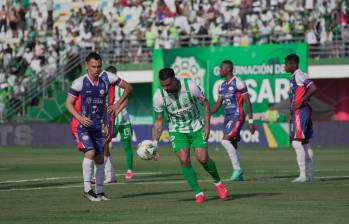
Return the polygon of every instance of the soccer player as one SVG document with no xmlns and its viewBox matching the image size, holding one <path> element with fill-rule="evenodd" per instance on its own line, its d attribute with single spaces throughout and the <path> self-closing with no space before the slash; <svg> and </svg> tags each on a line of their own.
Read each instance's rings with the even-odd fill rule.
<svg viewBox="0 0 349 224">
<path fill-rule="evenodd" d="M 194 149 L 196 157 L 206 171 L 212 176 L 218 196 L 223 200 L 227 198 L 228 192 L 224 184 L 219 177 L 215 163 L 208 155 L 208 145 L 207 141 L 210 131 L 210 114 L 209 103 L 198 86 L 192 81 L 188 79 L 177 79 L 172 68 L 164 68 L 159 71 L 159 76 L 161 87 L 157 89 L 153 97 L 154 109 L 156 115 L 153 130 L 153 138 L 154 146 L 157 146 L 158 141 L 162 132 L 163 126 L 163 112 L 167 113 L 169 121 L 169 129 L 173 150 L 180 161 L 183 174 L 185 178 L 195 194 L 196 202 L 201 203 L 205 202 L 205 197 L 198 183 L 195 171 L 192 167 L 190 157 L 190 148 Z M 204 110 L 204 123 L 202 120 L 198 108 L 198 103 L 202 103 Z M 158 154 L 154 156 L 157 160 Z"/>
<path fill-rule="evenodd" d="M 84 153 L 84 157 L 82 165 L 84 184 L 84 196 L 91 201 L 96 201 L 109 200 L 103 191 L 104 171 L 104 158 L 103 154 L 105 141 L 108 137 L 107 116 L 107 92 L 110 83 L 115 83 L 120 87 L 128 89 L 117 103 L 109 107 L 110 111 L 116 112 L 120 106 L 125 100 L 130 90 L 127 83 L 114 74 L 106 72 L 101 70 L 102 64 L 102 59 L 97 53 L 91 52 L 86 58 L 87 73 L 74 81 L 69 91 L 66 101 L 66 108 L 73 116 L 71 123 L 71 130 L 76 140 L 78 149 Z M 96 192 L 93 191 L 91 184 L 93 161 L 96 163 Z M 104 73 L 107 79 L 103 80 L 99 74 Z"/>
<path fill-rule="evenodd" d="M 127 108 L 124 108 L 117 116 L 112 119 L 115 121 L 112 125 L 114 126 L 112 134 L 113 137 L 116 137 L 119 132 L 120 134 L 121 140 L 124 150 L 127 169 L 125 176 L 126 181 L 132 180 L 133 176 L 133 154 L 131 142 L 132 138 L 132 129 Z M 105 151 L 109 154 L 105 154 L 109 159 L 110 163 L 106 163 L 106 169 L 105 169 L 107 176 L 109 173 L 115 176 L 115 172 L 111 162 L 111 158 L 109 150 Z M 114 100 L 116 102 L 118 101 L 124 92 L 122 88 L 115 86 L 113 90 Z M 109 66 L 106 70 L 115 74 L 117 74 L 117 69 L 113 66 Z M 124 102 L 125 106 L 127 103 L 127 98 Z M 105 180 L 108 182 L 108 179 Z"/>
<path fill-rule="evenodd" d="M 300 176 L 293 180 L 293 182 L 300 182 L 313 181 L 313 152 L 309 143 L 309 139 L 311 138 L 313 133 L 311 115 L 312 110 L 308 102 L 311 96 L 313 96 L 317 90 L 317 88 L 313 82 L 309 78 L 308 74 L 304 73 L 298 68 L 299 64 L 299 57 L 295 54 L 290 54 L 285 59 L 285 71 L 291 73 L 290 94 L 290 110 L 291 114 L 290 119 L 290 123 L 291 127 L 290 132 L 290 139 L 297 156 L 297 160 Z"/>
<path fill-rule="evenodd" d="M 233 62 L 229 60 L 221 62 L 220 71 L 221 76 L 225 81 L 221 85 L 219 89 L 219 96 L 212 108 L 211 114 L 214 114 L 224 103 L 224 135 L 221 144 L 226 150 L 230 158 L 233 168 L 233 173 L 229 180 L 236 181 L 243 181 L 243 171 L 240 166 L 240 161 L 238 147 L 238 143 L 240 140 L 240 131 L 245 119 L 245 114 L 243 108 L 243 101 L 246 105 L 248 114 L 248 125 L 249 129 L 252 134 L 255 132 L 255 127 L 253 123 L 253 119 L 252 108 L 247 88 L 244 81 L 233 75 Z"/>
</svg>

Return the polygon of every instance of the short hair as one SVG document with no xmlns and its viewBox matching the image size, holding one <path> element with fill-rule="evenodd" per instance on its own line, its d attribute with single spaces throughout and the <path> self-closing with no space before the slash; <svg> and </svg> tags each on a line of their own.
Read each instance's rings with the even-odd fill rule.
<svg viewBox="0 0 349 224">
<path fill-rule="evenodd" d="M 98 61 L 98 60 L 102 60 L 101 56 L 97 53 L 95 52 L 91 52 L 91 54 L 90 52 L 86 58 L 85 57 L 85 62 L 87 63 L 92 59 L 94 59 Z"/>
<path fill-rule="evenodd" d="M 160 70 L 159 73 L 159 79 L 163 81 L 169 78 L 171 78 L 175 77 L 175 73 L 173 69 L 171 68 L 164 68 Z"/>
<path fill-rule="evenodd" d="M 269 103 L 268 106 L 269 107 L 273 107 L 275 105 L 273 103 Z"/>
<path fill-rule="evenodd" d="M 285 57 L 285 61 L 290 61 L 296 64 L 297 66 L 299 63 L 299 56 L 295 54 L 289 54 L 289 55 Z"/>
<path fill-rule="evenodd" d="M 234 65 L 232 61 L 230 60 L 225 60 L 221 62 L 223 63 L 221 64 L 226 64 L 230 65 L 233 70 Z"/>
<path fill-rule="evenodd" d="M 114 66 L 110 66 L 106 68 L 106 71 L 116 74 L 117 72 L 117 68 Z"/>
</svg>

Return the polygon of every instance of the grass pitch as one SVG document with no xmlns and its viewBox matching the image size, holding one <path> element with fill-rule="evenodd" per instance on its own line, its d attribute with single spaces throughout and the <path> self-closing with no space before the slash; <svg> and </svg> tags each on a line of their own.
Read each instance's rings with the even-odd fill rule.
<svg viewBox="0 0 349 224">
<path fill-rule="evenodd" d="M 312 223 L 316 224 L 327 223 L 349 223 L 349 149 L 326 148 L 314 149 L 315 159 L 314 166 L 316 181 L 311 183 L 290 183 L 298 175 L 295 154 L 291 149 L 250 149 L 244 148 L 240 150 L 242 167 L 245 169 L 245 182 L 225 182 L 231 195 L 226 202 L 218 199 L 210 178 L 196 160 L 192 162 L 207 200 L 204 204 L 196 205 L 193 194 L 185 182 L 181 173 L 179 163 L 168 147 L 160 148 L 161 157 L 159 161 L 143 161 L 135 155 L 134 180 L 130 183 L 125 183 L 123 174 L 125 170 L 122 148 L 113 148 L 112 153 L 119 179 L 118 183 L 105 185 L 105 192 L 113 200 L 101 202 L 91 202 L 82 197 L 82 180 L 81 167 L 82 155 L 74 149 L 56 148 L 0 147 L 0 223 L 9 224 L 16 223 L 82 223 L 86 224 L 107 223 L 220 223 Z M 222 179 L 229 179 L 231 172 L 231 166 L 226 152 L 220 147 L 210 147 L 210 156 L 215 160 Z"/>
</svg>

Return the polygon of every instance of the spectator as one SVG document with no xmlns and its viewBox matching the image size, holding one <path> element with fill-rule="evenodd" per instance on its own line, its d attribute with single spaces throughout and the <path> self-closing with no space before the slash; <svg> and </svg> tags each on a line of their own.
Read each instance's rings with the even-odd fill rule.
<svg viewBox="0 0 349 224">
<path fill-rule="evenodd" d="M 268 109 L 265 113 L 265 121 L 269 123 L 274 123 L 278 122 L 279 118 L 279 114 L 277 110 L 274 108 L 274 104 L 269 103 L 271 104 L 268 105 Z"/>
<path fill-rule="evenodd" d="M 0 33 L 1 33 L 3 29 L 5 34 L 7 31 L 7 12 L 5 6 L 6 5 L 2 5 L 2 7 L 0 11 Z"/>
</svg>

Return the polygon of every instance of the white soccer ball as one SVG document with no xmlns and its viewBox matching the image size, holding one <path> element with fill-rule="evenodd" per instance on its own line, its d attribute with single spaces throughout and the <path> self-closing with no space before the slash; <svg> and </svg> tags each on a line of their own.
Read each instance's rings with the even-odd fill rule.
<svg viewBox="0 0 349 224">
<path fill-rule="evenodd" d="M 153 144 L 153 141 L 149 140 L 145 140 L 138 144 L 137 153 L 137 155 L 141 158 L 145 160 L 149 160 L 153 158 L 153 157 L 156 153 L 156 148 Z"/>
</svg>

